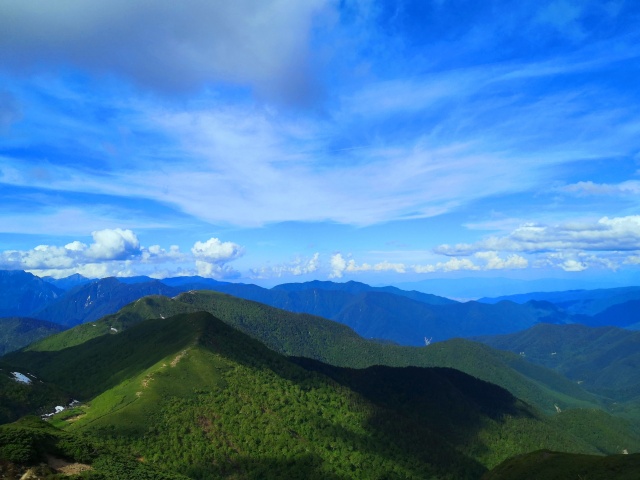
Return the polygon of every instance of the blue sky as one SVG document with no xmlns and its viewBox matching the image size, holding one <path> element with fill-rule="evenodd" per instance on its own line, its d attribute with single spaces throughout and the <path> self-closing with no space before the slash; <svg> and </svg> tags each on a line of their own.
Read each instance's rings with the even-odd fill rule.
<svg viewBox="0 0 640 480">
<path fill-rule="evenodd" d="M 158 277 L 196 274 L 221 279 L 265 284 L 322 279 L 391 283 L 460 276 L 631 278 L 640 270 L 640 3 L 632 1 L 489 1 L 240 0 L 233 2 L 188 1 L 7 1 L 0 3 L 0 267 L 62 277 L 78 272 L 91 277 L 144 274 Z"/>
</svg>

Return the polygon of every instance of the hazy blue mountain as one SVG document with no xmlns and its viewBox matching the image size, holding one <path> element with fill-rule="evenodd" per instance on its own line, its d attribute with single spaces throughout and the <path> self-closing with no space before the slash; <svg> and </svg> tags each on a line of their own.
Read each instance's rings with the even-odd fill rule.
<svg viewBox="0 0 640 480">
<path fill-rule="evenodd" d="M 74 274 L 67 277 L 59 279 L 56 279 L 52 277 L 43 277 L 43 280 L 61 289 L 66 291 L 81 285 L 84 285 L 90 283 L 95 280 L 90 279 L 79 274 Z"/>
<path fill-rule="evenodd" d="M 601 281 L 551 278 L 532 280 L 526 280 L 498 277 L 494 278 L 467 277 L 469 278 L 449 278 L 422 280 L 423 281 L 396 283 L 397 287 L 407 290 L 416 290 L 450 298 L 467 300 L 488 297 L 494 297 L 528 293 L 529 292 L 544 292 L 563 291 L 579 289 L 591 289 L 619 287 L 621 284 L 608 281 Z"/>
<path fill-rule="evenodd" d="M 505 333 L 525 329 L 541 321 L 559 323 L 574 322 L 572 318 L 559 310 L 551 304 L 542 302 L 520 305 L 510 302 L 494 305 L 480 304 L 476 302 L 461 303 L 441 297 L 417 292 L 408 292 L 392 287 L 374 287 L 358 282 L 337 283 L 316 281 L 297 284 L 283 284 L 268 290 L 254 285 L 221 282 L 197 277 L 179 277 L 162 281 L 182 291 L 208 289 L 259 302 L 274 307 L 294 312 L 311 314 L 334 320 L 349 326 L 366 338 L 390 340 L 403 345 L 424 345 L 426 337 L 434 341 L 473 335 Z"/>
<path fill-rule="evenodd" d="M 89 284 L 79 286 L 69 291 L 55 302 L 33 314 L 37 318 L 50 321 L 67 327 L 90 321 L 96 320 L 106 315 L 114 313 L 126 305 L 146 295 L 157 295 L 174 296 L 180 292 L 158 281 L 153 281 L 142 283 L 126 284 L 113 277 L 109 277 Z"/>
<path fill-rule="evenodd" d="M 8 270 L 0 271 L 0 317 L 28 317 L 33 316 L 34 312 L 50 304 L 58 299 L 63 295 L 64 291 L 38 277 L 23 271 L 13 270 L 7 271 Z"/>
<path fill-rule="evenodd" d="M 406 291 L 393 286 L 375 287 L 359 282 L 351 281 L 344 283 L 339 283 L 328 281 L 316 281 L 300 283 L 292 283 L 277 285 L 270 290 L 284 290 L 290 292 L 298 292 L 308 290 L 318 290 L 343 291 L 351 293 L 380 292 L 393 294 L 413 299 L 414 300 L 433 305 L 444 305 L 453 304 L 459 302 L 447 298 L 417 291 Z"/>
<path fill-rule="evenodd" d="M 478 301 L 485 303 L 496 303 L 503 300 L 508 300 L 517 303 L 523 303 L 532 300 L 536 300 L 547 301 L 555 304 L 569 313 L 576 314 L 588 315 L 592 316 L 604 311 L 610 307 L 633 300 L 640 300 L 640 287 L 634 286 L 616 288 L 589 290 L 577 290 L 546 292 L 531 292 L 523 294 L 505 296 L 490 298 L 483 298 Z"/>
<path fill-rule="evenodd" d="M 366 293 L 360 295 L 342 309 L 337 315 L 328 317 L 347 325 L 366 338 L 378 338 L 391 340 L 404 345 L 423 345 L 426 338 L 438 341 L 456 337 L 464 337 L 512 332 L 526 329 L 540 322 L 564 323 L 571 322 L 572 318 L 548 302 L 531 302 L 521 305 L 506 301 L 491 305 L 474 302 L 457 303 L 450 305 L 430 305 L 394 295 L 377 293 Z"/>
<path fill-rule="evenodd" d="M 630 300 L 623 303 L 615 304 L 593 316 L 589 321 L 585 321 L 586 324 L 596 326 L 615 326 L 637 330 L 640 329 L 640 299 L 635 300 Z"/>
<path fill-rule="evenodd" d="M 150 282 L 158 280 L 147 276 L 133 276 L 131 277 L 117 277 L 118 281 L 122 282 L 120 283 L 131 284 L 143 283 Z"/>
</svg>

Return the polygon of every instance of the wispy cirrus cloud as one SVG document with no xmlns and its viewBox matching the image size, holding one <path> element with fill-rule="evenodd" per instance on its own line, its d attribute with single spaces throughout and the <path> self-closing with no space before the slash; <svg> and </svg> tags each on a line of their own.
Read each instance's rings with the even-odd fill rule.
<svg viewBox="0 0 640 480">
<path fill-rule="evenodd" d="M 589 195 L 600 196 L 614 196 L 618 195 L 625 196 L 635 196 L 640 194 L 640 181 L 636 180 L 628 180 L 623 182 L 613 184 L 601 183 L 595 183 L 591 181 L 583 181 L 561 187 L 557 189 L 564 193 L 587 196 Z"/>
</svg>

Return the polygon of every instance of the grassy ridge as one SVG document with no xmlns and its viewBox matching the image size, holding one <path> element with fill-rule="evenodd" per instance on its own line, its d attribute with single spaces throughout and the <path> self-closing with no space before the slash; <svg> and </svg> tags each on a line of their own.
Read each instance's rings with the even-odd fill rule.
<svg viewBox="0 0 640 480">
<path fill-rule="evenodd" d="M 436 369 L 375 367 L 363 370 L 344 369 L 306 360 L 294 363 L 204 312 L 142 322 L 123 334 L 106 337 L 110 344 L 82 345 L 72 348 L 80 359 L 84 348 L 113 351 L 115 343 L 125 342 L 127 333 L 139 340 L 138 349 L 145 350 L 158 344 L 152 333 L 158 327 L 173 334 L 165 337 L 174 350 L 147 367 L 133 351 L 127 354 L 128 363 L 138 365 L 138 373 L 97 396 L 67 428 L 104 440 L 112 449 L 130 452 L 159 468 L 185 472 L 192 477 L 280 478 L 306 475 L 312 478 L 478 478 L 485 469 L 513 454 L 544 447 L 595 453 L 597 448 L 545 421 L 506 391 L 451 369 Z M 190 342 L 185 343 L 174 336 L 176 331 L 190 332 Z M 110 386 L 106 379 L 101 387 Z"/>
<path fill-rule="evenodd" d="M 628 431 L 604 431 L 603 438 L 593 439 L 573 426 L 588 423 L 583 409 L 565 422 L 539 414 L 503 389 L 451 369 L 398 368 L 375 366 L 360 370 L 332 366 L 308 359 L 289 359 L 207 313 L 199 312 L 137 322 L 117 334 L 103 335 L 59 351 L 34 349 L 13 354 L 7 360 L 19 361 L 40 376 L 51 377 L 89 402 L 55 420 L 65 431 L 124 458 L 136 457 L 144 466 L 173 475 L 175 471 L 193 478 L 331 478 L 422 478 L 475 479 L 510 456 L 543 448 L 585 453 L 614 452 L 623 444 L 631 450 L 640 449 L 640 440 Z M 236 313 L 248 326 L 257 305 L 247 301 Z M 161 308 L 164 300 L 138 304 L 141 309 Z M 231 303 L 219 302 L 218 309 L 229 309 L 237 299 L 221 296 Z M 360 340 L 379 349 L 386 346 Z M 410 351 L 427 352 L 434 346 Z"/>
<path fill-rule="evenodd" d="M 89 339 L 113 333 L 112 326 L 120 332 L 147 318 L 167 317 L 180 312 L 207 311 L 230 325 L 259 340 L 272 349 L 285 355 L 311 358 L 337 366 L 363 368 L 374 365 L 403 366 L 444 366 L 458 369 L 484 380 L 501 386 L 545 412 L 554 413 L 556 403 L 563 408 L 593 408 L 601 405 L 600 399 L 550 370 L 533 365 L 517 356 L 496 350 L 474 342 L 457 339 L 433 344 L 427 348 L 401 346 L 365 340 L 349 328 L 336 322 L 305 314 L 297 314 L 211 291 L 183 293 L 174 300 L 164 297 L 146 297 L 127 306 L 117 314 L 106 317 L 99 321 L 78 326 L 30 346 L 29 351 L 53 351 L 79 344 Z M 19 362 L 20 355 L 10 357 Z"/>
</svg>

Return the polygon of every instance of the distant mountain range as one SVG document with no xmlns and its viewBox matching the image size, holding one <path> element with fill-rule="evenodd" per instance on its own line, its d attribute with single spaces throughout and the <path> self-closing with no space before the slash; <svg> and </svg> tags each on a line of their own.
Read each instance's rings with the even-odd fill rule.
<svg viewBox="0 0 640 480">
<path fill-rule="evenodd" d="M 40 278 L 26 272 L 20 271 L 0 271 L 0 317 L 32 317 L 33 313 L 59 299 L 64 294 L 63 290 Z"/>
<path fill-rule="evenodd" d="M 0 427 L 0 467 L 25 474 L 27 468 L 43 468 L 47 458 L 58 456 L 84 464 L 99 478 L 298 478 L 338 480 L 348 478 L 417 478 L 496 479 L 545 478 L 554 471 L 604 480 L 613 471 L 634 479 L 637 455 L 626 458 L 593 456 L 640 451 L 640 417 L 639 332 L 612 327 L 596 328 L 574 322 L 596 323 L 618 311 L 618 321 L 633 327 L 631 291 L 565 293 L 557 298 L 521 298 L 519 303 L 502 299 L 493 302 L 458 302 L 438 296 L 358 283 L 313 282 L 281 285 L 270 289 L 193 277 L 158 280 L 144 278 L 90 280 L 77 277 L 58 284 L 39 306 L 23 303 L 38 316 L 58 319 L 57 325 L 33 319 L 0 319 L 16 333 L 75 325 L 0 358 L 0 425 L 28 413 L 44 413 L 75 398 L 83 402 L 54 416 L 49 424 L 30 417 Z M 12 276 L 13 293 L 47 287 L 27 274 Z M 605 305 L 592 316 L 583 312 L 596 305 Z M 451 338 L 459 334 L 484 336 L 471 339 Z"/>
<path fill-rule="evenodd" d="M 560 324 L 580 323 L 592 326 L 613 325 L 631 329 L 640 327 L 640 287 L 619 288 L 603 290 L 534 293 L 468 302 L 460 302 L 427 293 L 401 290 L 395 287 L 374 287 L 358 282 L 337 283 L 316 281 L 296 284 L 284 284 L 268 289 L 250 284 L 222 282 L 201 277 L 179 277 L 156 280 L 145 276 L 91 280 L 75 275 L 66 279 L 45 281 L 25 272 L 0 271 L 0 305 L 5 316 L 37 318 L 67 327 L 94 320 L 115 312 L 127 304 L 143 296 L 156 294 L 172 297 L 189 290 L 214 290 L 286 310 L 317 315 L 348 325 L 363 337 L 417 346 L 450 338 L 511 333 L 527 329 L 541 322 Z"/>
</svg>

